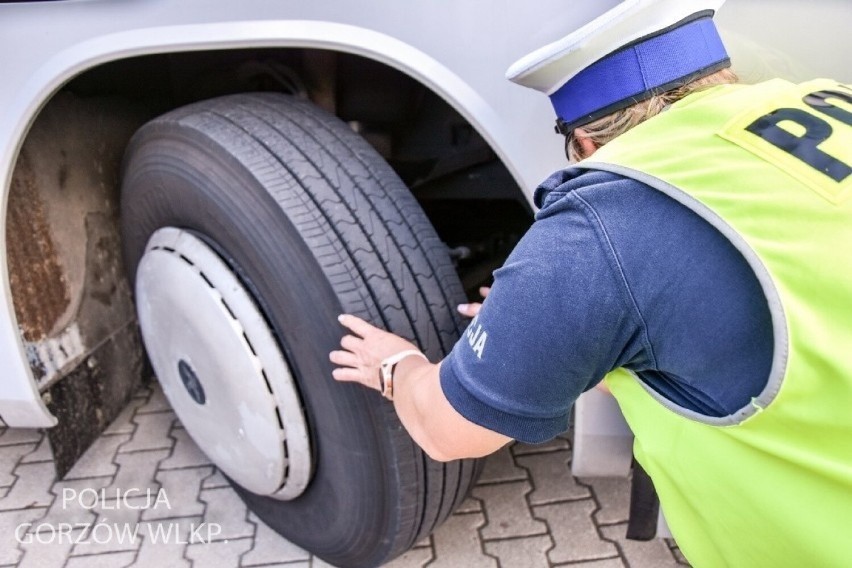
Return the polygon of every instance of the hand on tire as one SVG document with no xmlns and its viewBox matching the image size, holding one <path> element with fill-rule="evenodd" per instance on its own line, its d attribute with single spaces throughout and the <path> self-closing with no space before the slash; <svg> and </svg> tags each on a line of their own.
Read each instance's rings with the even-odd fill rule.
<svg viewBox="0 0 852 568">
<path fill-rule="evenodd" d="M 338 317 L 338 321 L 352 333 L 343 337 L 341 341 L 342 350 L 332 351 L 329 355 L 331 362 L 339 366 L 331 372 L 335 380 L 357 382 L 373 389 L 380 390 L 379 374 L 381 362 L 388 357 L 406 350 L 419 350 L 417 346 L 403 338 L 378 328 L 356 316 L 345 314 Z"/>
<path fill-rule="evenodd" d="M 457 308 L 459 313 L 467 317 L 473 318 L 478 314 L 481 308 L 482 304 L 478 302 L 473 302 L 475 303 L 461 304 Z M 478 290 L 483 298 L 487 297 L 487 296 L 490 291 L 490 287 L 482 287 Z"/>
</svg>

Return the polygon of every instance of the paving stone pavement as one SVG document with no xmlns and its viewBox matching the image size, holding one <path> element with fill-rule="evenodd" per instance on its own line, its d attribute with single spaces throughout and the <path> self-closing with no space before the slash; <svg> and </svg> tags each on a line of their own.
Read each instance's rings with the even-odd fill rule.
<svg viewBox="0 0 852 568">
<path fill-rule="evenodd" d="M 318 568 L 330 566 L 274 533 L 252 514 L 183 429 L 156 383 L 138 391 L 127 407 L 61 481 L 56 481 L 47 437 L 40 430 L 0 429 L 0 565 L 38 568 L 189 567 L 213 568 L 260 567 Z M 628 480 L 612 479 L 579 480 L 570 475 L 571 444 L 566 436 L 538 446 L 515 444 L 489 457 L 479 482 L 461 507 L 434 534 L 401 557 L 386 565 L 390 568 L 440 567 L 527 568 L 565 566 L 605 568 L 616 567 L 648 568 L 688 566 L 673 542 L 664 539 L 641 542 L 625 540 L 629 493 Z M 140 492 L 127 496 L 127 488 L 138 488 Z"/>
</svg>

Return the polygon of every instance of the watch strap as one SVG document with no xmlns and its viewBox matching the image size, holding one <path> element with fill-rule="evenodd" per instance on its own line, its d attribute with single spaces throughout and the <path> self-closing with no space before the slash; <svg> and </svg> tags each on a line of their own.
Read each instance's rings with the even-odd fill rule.
<svg viewBox="0 0 852 568">
<path fill-rule="evenodd" d="M 396 365 L 404 359 L 410 356 L 417 356 L 422 358 L 428 362 L 428 358 L 419 350 L 410 349 L 402 351 L 388 357 L 381 361 L 379 373 L 380 388 L 379 389 L 382 395 L 389 400 L 393 400 L 393 376 Z"/>
</svg>

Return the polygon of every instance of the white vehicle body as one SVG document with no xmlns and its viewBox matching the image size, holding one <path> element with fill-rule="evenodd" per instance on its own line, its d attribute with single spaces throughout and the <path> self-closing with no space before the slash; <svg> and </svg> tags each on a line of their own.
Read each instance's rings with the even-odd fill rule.
<svg viewBox="0 0 852 568">
<path fill-rule="evenodd" d="M 13 167 L 27 130 L 44 104 L 67 81 L 82 72 L 106 62 L 144 54 L 197 50 L 230 50 L 251 47 L 312 47 L 357 54 L 388 64 L 418 79 L 449 101 L 482 133 L 524 187 L 529 189 L 564 161 L 562 152 L 549 127 L 552 120 L 546 99 L 509 83 L 503 76 L 508 64 L 540 44 L 554 40 L 574 25 L 589 19 L 613 3 L 588 3 L 565 20 L 561 2 L 540 2 L 535 10 L 509 1 L 485 14 L 473 4 L 465 7 L 452 2 L 403 4 L 389 1 L 356 5 L 344 2 L 218 2 L 130 3 L 73 1 L 0 6 L 0 41 L 6 57 L 0 103 L 5 110 L 0 117 L 0 175 L 4 210 Z M 0 364 L 4 378 L 0 386 L 0 417 L 12 426 L 49 427 L 55 423 L 39 398 L 15 320 L 6 270 L 0 282 Z M 0 264 L 5 265 L 5 246 L 0 248 Z"/>
<path fill-rule="evenodd" d="M 4 55 L 4 80 L 0 92 L 0 205 L 0 239 L 5 239 L 6 199 L 15 161 L 28 129 L 43 106 L 64 83 L 80 73 L 104 63 L 143 54 L 215 49 L 230 50 L 251 47 L 312 47 L 362 55 L 400 69 L 438 93 L 471 122 L 496 151 L 528 195 L 547 174 L 565 165 L 560 143 L 551 133 L 552 111 L 545 97 L 509 83 L 502 77 L 508 65 L 532 49 L 557 39 L 617 2 L 579 2 L 566 12 L 564 3 L 553 1 L 525 3 L 438 2 L 401 3 L 389 1 L 362 3 L 333 2 L 266 2 L 258 0 L 237 3 L 192 1 L 120 3 L 108 0 L 72 0 L 0 5 L 0 47 Z M 769 15 L 766 4 L 753 0 L 730 0 L 718 17 L 725 37 L 731 39 L 734 62 L 738 54 L 749 61 L 734 69 L 758 79 L 780 73 L 795 78 L 832 74 L 840 80 L 849 80 L 851 6 L 842 0 L 807 3 L 775 2 Z M 17 327 L 6 269 L 0 279 L 0 416 L 9 426 L 48 427 L 56 424 L 39 397 Z M 6 268 L 5 246 L 0 246 L 0 265 Z"/>
<path fill-rule="evenodd" d="M 10 239 L 27 239 L 28 234 L 11 235 L 7 228 L 7 206 L 15 168 L 31 127 L 58 92 L 77 77 L 109 64 L 147 55 L 201 52 L 225 54 L 248 49 L 306 49 L 353 54 L 399 71 L 442 99 L 472 126 L 515 180 L 528 204 L 535 186 L 553 171 L 566 165 L 561 139 L 552 132 L 553 114 L 548 100 L 540 94 L 509 83 L 503 75 L 510 64 L 531 50 L 561 37 L 618 3 L 614 0 L 565 2 L 550 0 L 528 2 L 463 0 L 346 2 L 341 0 L 321 0 L 316 2 L 247 0 L 232 2 L 204 0 L 69 0 L 48 2 L 0 3 L 0 51 L 3 55 L 3 80 L 0 84 L 0 255 L 0 416 L 8 427 L 52 427 L 58 422 L 44 403 L 43 393 L 52 382 L 35 375 L 33 361 L 53 362 L 55 377 L 77 364 L 91 346 L 83 344 L 71 324 L 57 330 L 45 341 L 25 341 L 16 315 L 7 254 Z M 852 82 L 852 32 L 852 5 L 847 0 L 793 1 L 729 0 L 716 18 L 733 58 L 734 68 L 746 82 L 778 75 L 795 80 L 824 76 Z M 588 457 L 584 474 L 605 473 L 625 467 L 624 461 Z M 588 426 L 587 434 L 605 438 L 625 433 L 604 424 Z M 629 451 L 629 444 L 621 444 L 620 456 Z M 583 463 L 582 451 L 574 457 Z"/>
</svg>

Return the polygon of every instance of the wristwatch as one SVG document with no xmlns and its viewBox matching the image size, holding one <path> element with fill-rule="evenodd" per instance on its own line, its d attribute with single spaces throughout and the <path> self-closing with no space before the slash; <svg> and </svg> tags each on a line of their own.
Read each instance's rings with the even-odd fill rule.
<svg viewBox="0 0 852 568">
<path fill-rule="evenodd" d="M 379 389 L 382 395 L 389 400 L 393 400 L 393 375 L 396 365 L 404 359 L 410 356 L 417 356 L 422 358 L 428 362 L 428 358 L 420 351 L 411 349 L 403 351 L 390 356 L 381 361 L 379 372 Z"/>
</svg>

